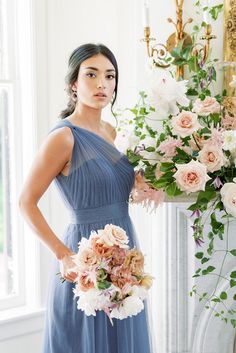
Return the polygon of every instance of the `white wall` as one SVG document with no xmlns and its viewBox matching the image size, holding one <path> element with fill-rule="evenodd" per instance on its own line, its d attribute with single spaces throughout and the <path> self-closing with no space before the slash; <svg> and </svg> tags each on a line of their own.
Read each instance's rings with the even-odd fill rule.
<svg viewBox="0 0 236 353">
<path fill-rule="evenodd" d="M 33 18 L 34 33 L 35 74 L 36 84 L 35 88 L 38 134 L 38 145 L 42 142 L 50 127 L 56 123 L 59 112 L 65 107 L 66 101 L 64 90 L 64 77 L 66 73 L 68 57 L 73 49 L 86 42 L 101 42 L 111 48 L 117 58 L 120 71 L 120 79 L 118 101 L 120 105 L 127 106 L 134 103 L 136 95 L 139 89 L 145 87 L 145 80 L 144 61 L 146 57 L 146 49 L 144 43 L 139 42 L 143 36 L 141 10 L 143 0 L 86 0 L 33 0 Z M 0 352 L 4 353 L 29 352 L 40 353 L 41 328 L 43 324 L 43 318 L 41 314 L 41 322 L 36 324 L 37 332 L 31 333 L 18 334 L 16 326 L 9 326 L 11 333 L 7 340 L 0 341 Z M 175 17 L 175 4 L 174 0 L 158 1 L 151 1 L 152 12 L 151 16 L 152 36 L 156 36 L 159 42 L 164 42 L 168 35 L 173 32 L 172 26 L 165 21 L 167 17 Z M 58 195 L 52 186 L 42 201 L 42 207 L 46 218 L 59 237 L 63 233 L 68 217 Z M 52 256 L 46 248 L 40 247 L 41 269 L 40 275 L 41 293 L 40 305 L 45 304 L 48 269 Z M 222 54 L 222 25 L 214 29 L 219 39 L 214 47 L 218 54 Z M 190 17 L 192 13 L 193 1 L 186 1 L 185 7 Z M 138 232 L 142 235 L 138 223 L 138 218 L 132 210 L 132 215 Z M 158 238 L 163 235 L 154 230 L 158 228 L 157 219 L 153 219 L 154 233 Z M 103 118 L 110 119 L 111 123 L 116 124 L 107 109 Z M 165 294 L 158 287 L 160 303 Z M 160 334 L 163 322 L 159 320 L 157 329 Z M 156 272 L 161 279 L 164 275 L 163 271 Z M 157 310 L 161 311 L 161 305 L 157 304 Z M 158 350 L 161 353 L 167 352 Z"/>
</svg>

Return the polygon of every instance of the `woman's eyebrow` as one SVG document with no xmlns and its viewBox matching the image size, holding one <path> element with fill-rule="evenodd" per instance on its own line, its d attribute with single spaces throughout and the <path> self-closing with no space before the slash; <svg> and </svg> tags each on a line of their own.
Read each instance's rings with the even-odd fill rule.
<svg viewBox="0 0 236 353">
<path fill-rule="evenodd" d="M 99 71 L 99 69 L 95 67 L 83 67 L 83 69 L 91 69 L 97 71 Z M 113 69 L 107 69 L 106 72 L 109 72 L 114 71 L 115 73 L 115 70 Z"/>
</svg>

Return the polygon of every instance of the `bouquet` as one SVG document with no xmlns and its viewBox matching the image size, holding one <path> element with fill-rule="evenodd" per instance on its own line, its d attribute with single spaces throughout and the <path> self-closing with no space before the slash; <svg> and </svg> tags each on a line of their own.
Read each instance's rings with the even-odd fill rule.
<svg viewBox="0 0 236 353">
<path fill-rule="evenodd" d="M 77 304 L 77 308 L 83 310 L 87 316 L 91 315 L 96 316 L 96 310 L 103 310 L 108 316 L 113 326 L 112 318 L 123 319 L 129 316 L 137 315 L 144 307 L 143 300 L 146 298 L 148 289 L 151 287 L 153 278 L 150 274 L 144 273 L 144 257 L 141 251 L 134 248 L 130 249 L 128 245 L 128 238 L 125 230 L 118 226 L 111 224 L 107 224 L 104 228 L 97 231 L 92 231 L 88 239 L 83 236 L 79 244 L 79 249 L 77 254 L 71 256 L 76 268 L 72 269 L 78 274 L 75 288 L 73 289 L 74 297 L 79 297 Z"/>
</svg>

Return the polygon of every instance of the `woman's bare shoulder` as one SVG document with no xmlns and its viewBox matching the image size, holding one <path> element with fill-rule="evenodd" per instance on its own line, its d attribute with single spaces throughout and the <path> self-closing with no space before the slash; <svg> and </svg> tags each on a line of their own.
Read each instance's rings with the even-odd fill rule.
<svg viewBox="0 0 236 353">
<path fill-rule="evenodd" d="M 115 127 L 108 122 L 105 122 L 105 126 L 108 133 L 112 138 L 114 141 L 116 137 L 116 131 Z"/>
<path fill-rule="evenodd" d="M 64 148 L 69 148 L 73 147 L 74 142 L 74 138 L 70 128 L 66 126 L 62 126 L 55 129 L 49 133 L 45 142 L 45 143 L 50 145 L 52 144 L 59 147 Z"/>
</svg>

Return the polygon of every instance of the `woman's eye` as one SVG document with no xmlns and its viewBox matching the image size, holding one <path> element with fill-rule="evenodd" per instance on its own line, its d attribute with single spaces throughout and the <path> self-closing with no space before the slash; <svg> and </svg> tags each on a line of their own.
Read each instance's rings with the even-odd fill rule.
<svg viewBox="0 0 236 353">
<path fill-rule="evenodd" d="M 88 73 L 87 76 L 90 77 L 95 77 L 95 74 L 93 73 Z"/>
<path fill-rule="evenodd" d="M 113 75 L 108 75 L 107 77 L 110 79 L 114 79 L 116 77 Z"/>
</svg>

